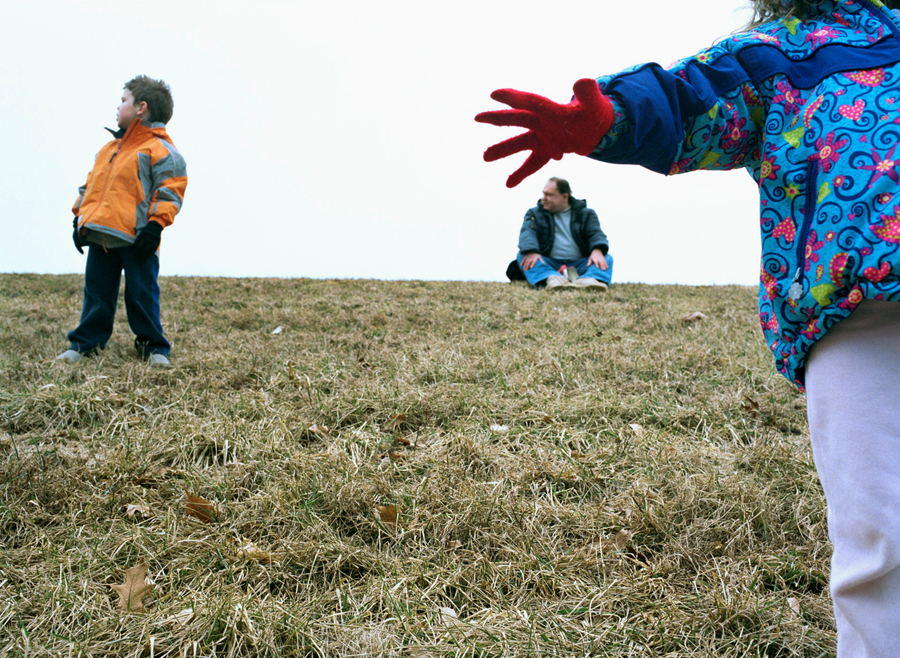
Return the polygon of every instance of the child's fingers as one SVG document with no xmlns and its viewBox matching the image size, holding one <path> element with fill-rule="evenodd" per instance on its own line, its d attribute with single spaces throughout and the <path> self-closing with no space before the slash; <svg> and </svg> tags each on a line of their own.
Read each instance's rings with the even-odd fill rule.
<svg viewBox="0 0 900 658">
<path fill-rule="evenodd" d="M 603 95 L 595 79 L 587 78 L 582 78 L 575 82 L 573 86 L 573 90 L 575 97 L 580 103 L 595 107 L 600 104 Z"/>
<path fill-rule="evenodd" d="M 529 176 L 535 173 L 548 163 L 550 158 L 543 154 L 533 151 L 520 168 L 513 173 L 507 180 L 506 185 L 509 189 L 516 186 Z"/>
<path fill-rule="evenodd" d="M 498 101 L 506 104 L 515 109 L 521 110 L 525 110 L 539 114 L 552 113 L 554 109 L 562 106 L 542 96 L 527 92 L 523 92 L 512 89 L 500 89 L 495 91 L 491 94 L 491 98 Z"/>
<path fill-rule="evenodd" d="M 540 119 L 530 112 L 522 110 L 497 110 L 478 113 L 474 121 L 503 127 L 510 126 L 520 127 L 532 130 L 536 129 L 540 123 Z"/>
<path fill-rule="evenodd" d="M 510 138 L 494 145 L 485 150 L 483 158 L 487 162 L 492 162 L 509 156 L 524 150 L 534 150 L 541 145 L 535 134 L 531 131 Z"/>
</svg>

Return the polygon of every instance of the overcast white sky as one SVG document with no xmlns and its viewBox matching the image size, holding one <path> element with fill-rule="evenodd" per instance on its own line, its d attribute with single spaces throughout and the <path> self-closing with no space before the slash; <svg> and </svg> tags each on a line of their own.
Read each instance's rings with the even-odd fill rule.
<svg viewBox="0 0 900 658">
<path fill-rule="evenodd" d="M 486 165 L 480 157 L 485 147 L 515 132 L 473 122 L 476 112 L 503 107 L 488 98 L 493 88 L 514 87 L 568 102 L 573 82 L 646 61 L 670 62 L 707 46 L 746 23 L 749 13 L 744 0 L 567 1 L 435 0 L 243 2 L 176 2 L 0 0 L 0 114 L 3 130 L 0 182 L 4 229 L 0 245 L 0 272 L 82 273 L 85 261 L 71 243 L 71 205 L 114 121 L 123 83 L 138 73 L 165 79 L 172 87 L 176 110 L 168 131 L 188 163 L 189 183 L 183 210 L 163 236 L 161 275 L 251 276 L 458 280 L 504 280 L 505 265 L 514 257 L 521 219 L 550 175 L 569 178 L 575 194 L 597 210 L 616 260 L 614 281 L 700 284 L 757 283 L 759 246 L 756 186 L 746 172 L 705 172 L 668 178 L 633 167 L 612 166 L 569 155 L 509 191 L 503 183 L 525 156 Z"/>
</svg>

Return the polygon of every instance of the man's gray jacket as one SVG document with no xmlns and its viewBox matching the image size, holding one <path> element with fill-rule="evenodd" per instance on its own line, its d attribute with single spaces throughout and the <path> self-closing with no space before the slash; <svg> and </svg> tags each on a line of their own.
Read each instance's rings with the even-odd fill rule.
<svg viewBox="0 0 900 658">
<path fill-rule="evenodd" d="M 601 229 L 596 212 L 587 207 L 585 200 L 570 198 L 569 203 L 571 210 L 571 222 L 570 226 L 573 239 L 585 258 L 589 256 L 593 249 L 600 249 L 604 256 L 608 253 L 608 238 Z M 555 239 L 555 224 L 553 215 L 545 210 L 539 200 L 537 205 L 526 212 L 520 233 L 518 248 L 523 254 L 534 253 L 549 255 Z"/>
</svg>

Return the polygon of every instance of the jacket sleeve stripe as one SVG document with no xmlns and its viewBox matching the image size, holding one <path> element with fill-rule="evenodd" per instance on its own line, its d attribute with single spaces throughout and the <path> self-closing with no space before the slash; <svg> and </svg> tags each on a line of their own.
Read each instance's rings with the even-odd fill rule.
<svg viewBox="0 0 900 658">
<path fill-rule="evenodd" d="M 79 213 L 80 208 L 83 201 L 86 189 L 86 185 L 82 185 L 84 186 L 79 187 L 79 195 L 72 209 L 73 213 L 77 216 Z"/>
<path fill-rule="evenodd" d="M 799 61 L 791 59 L 777 48 L 766 44 L 747 46 L 740 51 L 737 56 L 744 69 L 753 72 L 753 81 L 755 85 L 777 74 L 784 74 L 796 88 L 807 89 L 813 87 L 825 79 L 837 73 L 871 69 L 900 61 L 900 40 L 886 40 L 867 48 L 863 48 L 838 44 L 826 45 L 816 50 L 808 57 Z"/>
<path fill-rule="evenodd" d="M 604 161 L 626 164 L 637 164 L 659 173 L 667 174 L 685 137 L 684 125 L 687 120 L 710 110 L 718 102 L 718 97 L 723 91 L 736 88 L 749 80 L 749 76 L 732 56 L 722 56 L 713 65 L 692 61 L 678 74 L 664 69 L 657 64 L 648 64 L 630 73 L 614 79 L 607 86 L 605 92 L 615 94 L 632 121 L 631 130 L 621 136 L 602 156 Z"/>
<path fill-rule="evenodd" d="M 170 225 L 182 206 L 184 193 L 187 185 L 187 175 L 185 161 L 175 147 L 167 141 L 160 139 L 159 143 L 165 148 L 165 154 L 151 164 L 150 171 L 153 184 L 149 201 L 150 206 L 148 215 L 159 220 L 165 226 Z"/>
</svg>

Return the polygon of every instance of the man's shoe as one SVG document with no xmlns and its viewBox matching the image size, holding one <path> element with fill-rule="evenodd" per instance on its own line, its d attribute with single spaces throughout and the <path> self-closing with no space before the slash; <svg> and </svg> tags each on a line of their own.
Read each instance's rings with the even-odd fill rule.
<svg viewBox="0 0 900 658">
<path fill-rule="evenodd" d="M 165 367 L 170 366 L 170 363 L 166 356 L 160 353 L 152 353 L 147 359 L 147 364 L 151 367 Z"/>
<path fill-rule="evenodd" d="M 69 349 L 56 357 L 56 360 L 60 360 L 73 363 L 81 360 L 84 356 L 83 354 L 73 349 Z"/>
<path fill-rule="evenodd" d="M 566 277 L 557 274 L 553 274 L 546 279 L 545 286 L 546 290 L 553 291 L 557 291 L 569 288 L 571 285 Z"/>
<path fill-rule="evenodd" d="M 605 283 L 590 277 L 579 277 L 574 281 L 572 285 L 577 287 L 584 288 L 590 291 L 597 292 L 604 292 L 608 290 L 608 285 Z"/>
</svg>

